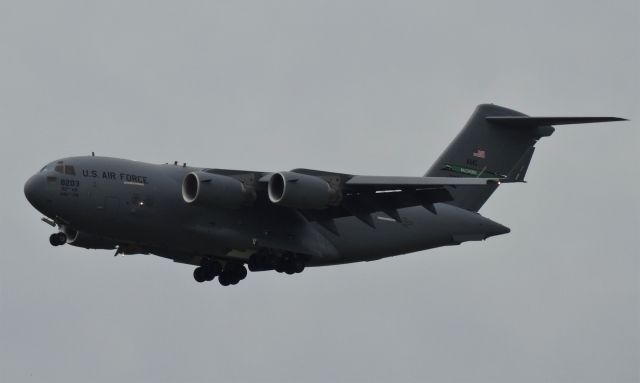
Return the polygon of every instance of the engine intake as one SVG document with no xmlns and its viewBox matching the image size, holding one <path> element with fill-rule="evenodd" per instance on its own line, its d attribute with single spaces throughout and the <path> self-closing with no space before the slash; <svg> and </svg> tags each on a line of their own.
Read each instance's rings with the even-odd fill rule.
<svg viewBox="0 0 640 383">
<path fill-rule="evenodd" d="M 320 177 L 291 172 L 280 172 L 272 175 L 269 180 L 268 187 L 268 193 L 270 201 L 275 204 L 288 207 L 300 209 L 325 209 L 331 206 L 335 206 L 339 204 L 341 199 L 341 193 L 333 188 L 327 181 Z"/>
<path fill-rule="evenodd" d="M 256 197 L 254 190 L 247 188 L 244 183 L 232 177 L 204 172 L 191 172 L 185 176 L 182 186 L 182 194 L 183 198 L 186 203 L 207 206 L 227 208 L 238 208 L 253 203 Z"/>
</svg>

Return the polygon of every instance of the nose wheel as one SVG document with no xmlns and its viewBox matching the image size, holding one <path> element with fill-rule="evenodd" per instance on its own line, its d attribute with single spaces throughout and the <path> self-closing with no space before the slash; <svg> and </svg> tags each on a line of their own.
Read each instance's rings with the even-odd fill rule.
<svg viewBox="0 0 640 383">
<path fill-rule="evenodd" d="M 49 238 L 49 241 L 52 246 L 58 246 L 66 244 L 67 240 L 67 238 L 66 234 L 62 232 L 52 234 Z"/>
</svg>

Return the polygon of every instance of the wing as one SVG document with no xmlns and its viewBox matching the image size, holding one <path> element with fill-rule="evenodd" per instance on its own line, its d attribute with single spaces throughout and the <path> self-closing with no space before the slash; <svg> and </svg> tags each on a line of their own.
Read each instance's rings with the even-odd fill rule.
<svg viewBox="0 0 640 383">
<path fill-rule="evenodd" d="M 369 176 L 344 174 L 305 169 L 294 169 L 292 172 L 320 177 L 339 187 L 342 193 L 342 199 L 339 205 L 320 210 L 301 210 L 302 214 L 308 219 L 319 223 L 332 232 L 338 234 L 332 219 L 353 215 L 370 226 L 375 228 L 375 222 L 371 214 L 375 212 L 383 212 L 395 220 L 401 221 L 397 209 L 414 206 L 422 206 L 436 214 L 434 203 L 451 201 L 453 197 L 447 188 L 471 185 L 497 185 L 501 180 L 497 178 L 425 177 Z"/>
<path fill-rule="evenodd" d="M 436 215 L 435 203 L 451 201 L 453 199 L 450 189 L 462 186 L 481 186 L 494 187 L 500 182 L 500 178 L 475 177 L 423 177 L 373 176 L 355 175 L 306 169 L 294 169 L 288 174 L 310 176 L 314 179 L 323 181 L 322 184 L 338 192 L 339 197 L 336 202 L 317 209 L 292 207 L 304 215 L 307 220 L 318 222 L 329 230 L 337 234 L 333 220 L 341 217 L 354 216 L 374 228 L 375 222 L 371 214 L 377 212 L 383 212 L 397 221 L 401 220 L 397 210 L 403 208 L 421 205 Z M 255 190 L 254 201 L 263 200 L 268 204 L 267 186 L 276 173 L 272 173 L 242 170 L 216 169 L 203 169 L 204 172 L 232 177 Z M 293 179 L 289 182 L 297 183 L 298 179 Z M 255 199 L 256 195 L 266 197 Z"/>
<path fill-rule="evenodd" d="M 389 177 L 385 176 L 354 176 L 345 183 L 349 186 L 358 187 L 367 187 L 379 189 L 384 188 L 399 188 L 424 187 L 452 186 L 469 185 L 480 185 L 495 184 L 499 182 L 500 178 L 477 178 L 455 177 L 405 177 L 393 176 Z"/>
</svg>

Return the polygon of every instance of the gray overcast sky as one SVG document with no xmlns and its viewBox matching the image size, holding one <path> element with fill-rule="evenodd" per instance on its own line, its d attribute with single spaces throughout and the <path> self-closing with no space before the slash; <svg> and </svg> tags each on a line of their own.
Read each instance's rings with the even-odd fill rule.
<svg viewBox="0 0 640 383">
<path fill-rule="evenodd" d="M 637 158 L 640 114 L 640 4 L 638 0 L 439 1 L 22 1 L 0 0 L 0 157 L 3 164 L 0 233 L 0 380 L 4 382 L 200 382 L 400 381 L 415 382 L 636 382 L 640 380 L 639 191 Z M 617 115 L 635 120 L 628 123 L 563 127 L 539 144 L 526 184 L 502 186 L 480 213 L 512 228 L 511 235 L 369 263 L 308 270 L 294 277 L 259 272 L 232 289 L 192 281 L 192 268 L 151 256 L 112 257 L 112 253 L 48 245 L 50 229 L 23 197 L 23 182 L 48 161 L 65 156 L 95 153 L 160 163 L 177 160 L 200 166 L 279 170 L 301 167 L 377 175 L 421 175 L 460 129 L 477 103 L 495 102 L 532 115 Z"/>
</svg>

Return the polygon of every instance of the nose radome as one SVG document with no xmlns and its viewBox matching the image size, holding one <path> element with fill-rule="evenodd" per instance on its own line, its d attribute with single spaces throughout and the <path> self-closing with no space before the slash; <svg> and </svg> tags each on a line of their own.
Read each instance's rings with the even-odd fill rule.
<svg viewBox="0 0 640 383">
<path fill-rule="evenodd" d="M 24 186 L 24 193 L 27 199 L 33 206 L 37 208 L 38 203 L 38 199 L 37 197 L 43 185 L 37 181 L 41 181 L 41 177 L 39 177 L 39 173 L 30 177 L 26 182 Z"/>
</svg>

